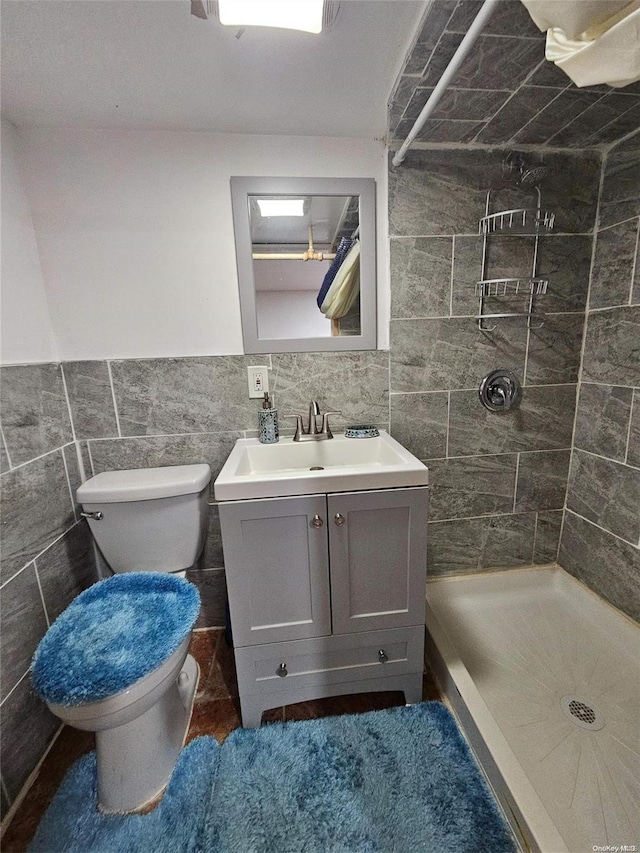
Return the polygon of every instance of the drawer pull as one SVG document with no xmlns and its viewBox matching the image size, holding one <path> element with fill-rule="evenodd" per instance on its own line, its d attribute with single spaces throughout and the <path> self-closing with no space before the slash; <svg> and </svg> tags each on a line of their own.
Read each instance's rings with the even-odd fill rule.
<svg viewBox="0 0 640 853">
<path fill-rule="evenodd" d="M 313 528 L 319 528 L 323 526 L 323 519 L 317 514 L 313 516 L 311 523 L 310 523 Z"/>
<path fill-rule="evenodd" d="M 276 671 L 276 673 L 278 676 L 283 678 L 287 676 L 288 674 L 286 663 L 282 662 L 278 667 Z"/>
<path fill-rule="evenodd" d="M 384 649 L 380 649 L 378 652 L 378 658 L 380 663 L 385 663 L 388 661 L 388 657 Z"/>
<path fill-rule="evenodd" d="M 343 525 L 345 522 L 345 518 L 340 513 L 336 513 L 334 517 L 335 524 L 339 526 Z"/>
</svg>

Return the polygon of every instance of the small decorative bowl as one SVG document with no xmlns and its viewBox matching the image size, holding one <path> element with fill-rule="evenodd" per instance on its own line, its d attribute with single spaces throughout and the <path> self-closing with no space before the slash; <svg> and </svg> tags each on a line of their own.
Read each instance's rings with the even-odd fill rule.
<svg viewBox="0 0 640 853">
<path fill-rule="evenodd" d="M 379 431 L 377 427 L 370 425 L 354 425 L 345 429 L 345 436 L 349 438 L 364 438 L 379 437 Z"/>
</svg>

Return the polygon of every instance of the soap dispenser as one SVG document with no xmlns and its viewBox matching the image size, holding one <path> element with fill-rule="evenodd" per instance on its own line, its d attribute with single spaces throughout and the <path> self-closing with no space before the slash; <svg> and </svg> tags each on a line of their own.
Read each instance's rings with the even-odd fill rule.
<svg viewBox="0 0 640 853">
<path fill-rule="evenodd" d="M 264 444 L 269 444 L 279 442 L 279 436 L 277 410 L 273 408 L 268 392 L 265 392 L 262 408 L 259 412 L 258 422 L 259 428 L 259 441 Z"/>
</svg>

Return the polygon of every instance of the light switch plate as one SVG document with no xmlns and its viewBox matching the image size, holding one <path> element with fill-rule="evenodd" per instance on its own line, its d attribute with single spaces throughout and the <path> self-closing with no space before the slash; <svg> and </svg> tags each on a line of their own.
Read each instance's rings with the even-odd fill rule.
<svg viewBox="0 0 640 853">
<path fill-rule="evenodd" d="M 268 366 L 250 366 L 247 368 L 248 374 L 248 380 L 249 398 L 262 399 L 265 392 L 269 392 L 268 370 Z"/>
</svg>

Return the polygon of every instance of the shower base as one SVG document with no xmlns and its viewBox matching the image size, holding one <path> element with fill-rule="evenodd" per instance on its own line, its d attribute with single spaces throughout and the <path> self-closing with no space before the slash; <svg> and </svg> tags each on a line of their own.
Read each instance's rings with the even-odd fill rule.
<svg viewBox="0 0 640 853">
<path fill-rule="evenodd" d="M 427 584 L 427 656 L 523 849 L 549 853 L 585 853 L 600 849 L 640 851 L 640 632 L 639 627 L 557 566 L 434 579 Z"/>
</svg>

